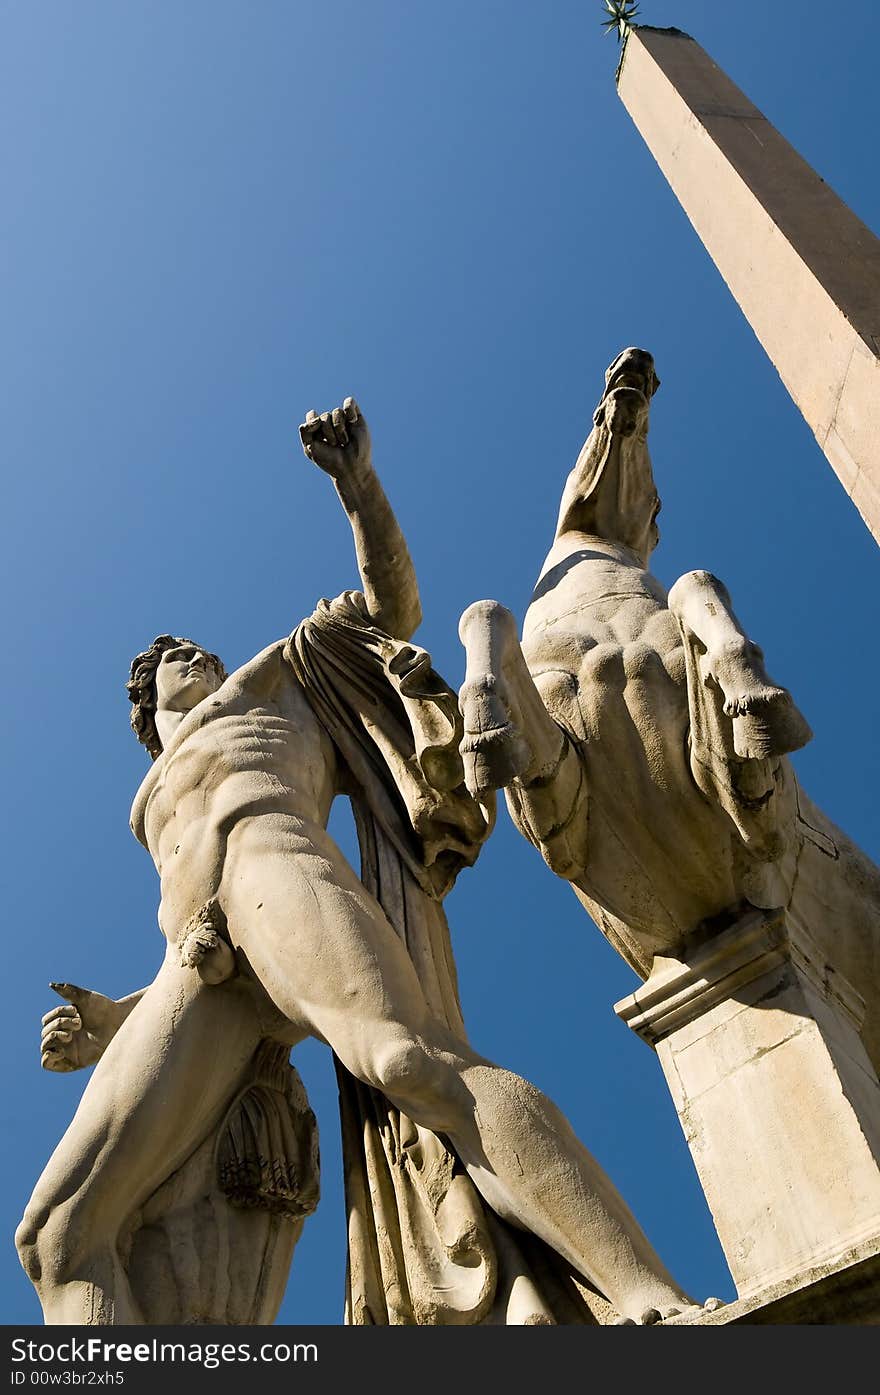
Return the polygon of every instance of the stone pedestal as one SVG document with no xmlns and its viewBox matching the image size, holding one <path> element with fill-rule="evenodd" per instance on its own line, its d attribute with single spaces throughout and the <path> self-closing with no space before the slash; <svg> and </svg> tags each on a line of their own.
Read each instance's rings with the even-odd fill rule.
<svg viewBox="0 0 880 1395">
<path fill-rule="evenodd" d="M 822 1266 L 831 1268 L 856 1248 L 872 1247 L 880 1232 L 880 1085 L 859 1039 L 862 999 L 828 964 L 807 935 L 789 924 L 784 912 L 754 912 L 680 959 L 658 958 L 646 984 L 614 1008 L 620 1017 L 657 1051 L 740 1297 L 745 1299 Z"/>
</svg>

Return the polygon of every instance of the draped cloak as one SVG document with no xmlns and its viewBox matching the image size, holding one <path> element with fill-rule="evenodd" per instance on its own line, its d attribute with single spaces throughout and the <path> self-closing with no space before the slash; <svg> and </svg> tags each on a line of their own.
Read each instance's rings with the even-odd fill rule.
<svg viewBox="0 0 880 1395">
<path fill-rule="evenodd" d="M 362 880 L 406 946 L 432 1013 L 465 1040 L 444 899 L 462 867 L 472 865 L 491 828 L 495 808 L 481 807 L 466 790 L 459 750 L 463 729 L 456 696 L 435 671 L 426 650 L 391 637 L 373 625 L 362 593 L 349 591 L 332 601 L 323 600 L 291 636 L 284 650 L 315 712 L 343 760 L 359 840 Z M 614 1319 L 611 1306 L 542 1241 L 499 1218 L 483 1201 L 448 1142 L 401 1114 L 381 1093 L 355 1079 L 337 1059 L 349 1245 L 345 1319 L 355 1325 L 416 1325 L 603 1323 Z"/>
</svg>

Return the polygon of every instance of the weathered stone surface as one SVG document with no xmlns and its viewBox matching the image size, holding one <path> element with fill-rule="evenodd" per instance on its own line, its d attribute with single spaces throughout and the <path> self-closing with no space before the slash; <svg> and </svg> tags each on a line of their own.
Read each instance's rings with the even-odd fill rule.
<svg viewBox="0 0 880 1395">
<path fill-rule="evenodd" d="M 620 97 L 693 225 L 849 495 L 875 537 L 880 542 L 880 241 L 849 209 L 693 39 L 679 31 L 637 27 L 628 36 L 617 83 Z"/>
</svg>

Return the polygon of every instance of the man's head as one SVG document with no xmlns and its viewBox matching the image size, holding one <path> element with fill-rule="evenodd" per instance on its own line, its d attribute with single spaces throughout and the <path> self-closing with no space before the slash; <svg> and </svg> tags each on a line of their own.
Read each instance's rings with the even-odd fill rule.
<svg viewBox="0 0 880 1395">
<path fill-rule="evenodd" d="M 186 713 L 218 688 L 227 676 L 224 666 L 218 657 L 185 638 L 162 635 L 156 638 L 148 649 L 137 655 L 132 662 L 127 688 L 132 704 L 131 725 L 139 741 L 144 744 L 154 760 L 160 753 L 163 747 L 156 725 L 155 714 L 157 710 Z"/>
</svg>

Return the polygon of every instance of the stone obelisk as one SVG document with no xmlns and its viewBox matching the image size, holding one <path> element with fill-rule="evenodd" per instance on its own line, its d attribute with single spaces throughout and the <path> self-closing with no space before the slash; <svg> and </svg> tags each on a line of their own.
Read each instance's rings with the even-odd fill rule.
<svg viewBox="0 0 880 1395">
<path fill-rule="evenodd" d="M 618 74 L 618 93 L 671 187 L 843 485 L 874 536 L 880 543 L 880 240 L 862 223 L 692 38 L 678 30 L 640 27 L 629 30 Z"/>
</svg>

